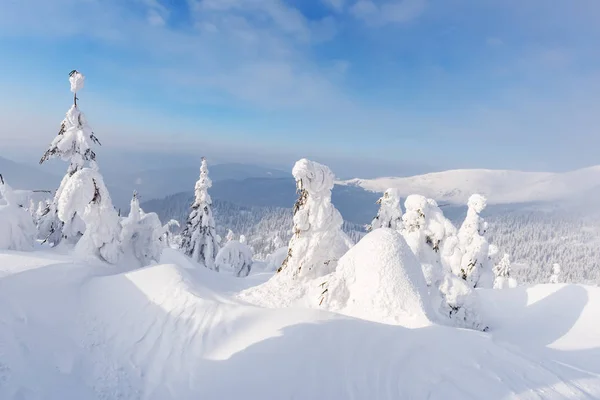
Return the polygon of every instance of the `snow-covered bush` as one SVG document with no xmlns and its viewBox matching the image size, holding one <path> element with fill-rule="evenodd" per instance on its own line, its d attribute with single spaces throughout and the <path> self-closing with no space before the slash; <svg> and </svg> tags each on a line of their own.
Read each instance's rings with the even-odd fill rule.
<svg viewBox="0 0 600 400">
<path fill-rule="evenodd" d="M 121 253 L 120 240 L 121 227 L 118 215 L 114 207 L 101 175 L 95 170 L 88 168 L 83 168 L 71 176 L 61 192 L 61 196 L 58 200 L 58 216 L 63 221 L 72 221 L 75 215 L 79 215 L 84 225 L 84 232 L 76 247 L 77 252 L 83 255 L 94 255 L 109 263 L 115 263 L 119 260 Z"/>
<path fill-rule="evenodd" d="M 509 254 L 504 254 L 500 261 L 494 266 L 494 272 L 495 276 L 494 285 L 494 289 L 500 289 L 513 288 L 517 286 L 517 283 L 515 279 L 511 277 L 511 263 Z"/>
<path fill-rule="evenodd" d="M 32 250 L 35 242 L 36 230 L 31 214 L 17 203 L 13 190 L 4 180 L 0 174 L 0 249 L 27 251 Z"/>
<path fill-rule="evenodd" d="M 487 223 L 480 217 L 480 213 L 485 209 L 487 202 L 486 198 L 478 194 L 473 194 L 468 201 L 468 209 L 466 217 L 458 233 L 459 242 L 463 253 L 460 268 L 460 272 L 459 276 L 464 280 L 472 287 L 482 287 L 491 288 L 494 280 L 491 261 L 489 255 L 489 244 L 484 235 L 487 230 Z"/>
<path fill-rule="evenodd" d="M 276 250 L 272 253 L 267 255 L 264 261 L 265 266 L 264 269 L 266 271 L 272 271 L 274 272 L 278 270 L 288 255 L 289 249 L 286 245 L 285 247 L 281 247 Z"/>
<path fill-rule="evenodd" d="M 367 226 L 367 230 L 369 231 L 380 228 L 390 228 L 400 232 L 403 228 L 401 201 L 399 190 L 392 188 L 386 190 L 381 198 L 377 202 L 380 206 L 377 216 L 373 220 L 371 224 Z"/>
<path fill-rule="evenodd" d="M 141 267 L 147 265 L 153 262 L 158 262 L 163 249 L 167 246 L 167 235 L 170 224 L 162 225 L 156 213 L 145 213 L 140 207 L 139 200 L 135 192 L 131 202 L 129 215 L 121 220 L 122 227 L 120 240 L 123 253 L 133 255 L 139 262 Z"/>
<path fill-rule="evenodd" d="M 232 271 L 233 275 L 239 277 L 243 277 L 248 276 L 251 270 L 253 262 L 252 258 L 253 254 L 252 249 L 244 243 L 232 239 L 225 244 L 219 251 L 216 257 L 215 263 L 219 271 Z"/>
<path fill-rule="evenodd" d="M 482 314 L 480 308 L 479 298 L 477 292 L 470 287 L 465 281 L 457 277 L 453 274 L 445 274 L 439 287 L 439 291 L 443 297 L 433 300 L 437 302 L 437 311 L 454 326 L 485 331 L 487 328 L 482 321 Z"/>
<path fill-rule="evenodd" d="M 334 174 L 327 166 L 305 159 L 301 159 L 294 165 L 292 173 L 296 181 L 299 197 L 294 207 L 294 221 L 293 236 L 289 243 L 288 255 L 277 272 L 293 278 L 307 279 L 325 275 L 335 270 L 338 260 L 352 245 L 351 241 L 341 229 L 343 222 L 341 214 L 331 203 L 331 194 L 334 184 Z"/>
<path fill-rule="evenodd" d="M 448 238 L 455 236 L 456 230 L 450 221 L 444 217 L 443 213 L 436 203 L 433 199 L 428 199 L 420 195 L 411 195 L 406 198 L 405 204 L 406 212 L 403 216 L 404 228 L 402 233 L 408 244 L 416 256 L 422 266 L 424 275 L 428 286 L 435 285 L 439 282 L 446 271 L 442 259 Z"/>
<path fill-rule="evenodd" d="M 97 169 L 95 161 L 96 157 L 95 153 L 92 149 L 92 144 L 100 144 L 93 131 L 88 124 L 84 115 L 77 106 L 77 92 L 84 87 L 84 76 L 79 72 L 75 70 L 70 73 L 71 90 L 74 94 L 74 103 L 67 112 L 66 116 L 62 122 L 58 133 L 40 160 L 40 165 L 51 158 L 59 158 L 70 163 L 67 172 L 55 194 L 53 201 L 47 204 L 38 222 L 39 237 L 45 241 L 55 245 L 63 239 L 67 239 L 74 244 L 81 237 L 83 226 L 77 214 L 72 215 L 70 220 L 66 221 L 60 219 L 58 215 L 58 201 L 63 195 L 63 191 L 72 176 L 78 171 L 85 167 L 87 162 L 92 169 Z"/>
<path fill-rule="evenodd" d="M 218 267 L 215 263 L 215 257 L 219 250 L 219 245 L 211 206 L 212 202 L 208 189 L 212 186 L 212 182 L 209 177 L 206 158 L 202 158 L 202 162 L 200 170 L 200 176 L 195 186 L 195 196 L 194 201 L 191 207 L 191 212 L 187 220 L 186 225 L 182 233 L 182 251 L 195 261 L 210 269 L 218 271 Z"/>
<path fill-rule="evenodd" d="M 559 264 L 556 263 L 552 265 L 551 276 L 549 282 L 554 284 L 563 282 L 562 281 L 561 272 L 562 272 L 561 267 Z"/>
<path fill-rule="evenodd" d="M 321 305 L 327 309 L 360 318 L 393 324 L 411 321 L 418 324 L 428 323 L 431 312 L 428 289 L 422 273 L 420 264 L 401 234 L 394 230 L 386 228 L 380 228 L 372 231 L 344 255 L 340 258 L 336 271 L 324 278 L 326 282 L 323 286 Z"/>
</svg>

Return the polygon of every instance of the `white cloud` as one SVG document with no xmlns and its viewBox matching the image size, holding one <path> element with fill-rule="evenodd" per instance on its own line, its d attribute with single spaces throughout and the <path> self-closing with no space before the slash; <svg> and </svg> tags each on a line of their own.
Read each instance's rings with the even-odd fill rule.
<svg viewBox="0 0 600 400">
<path fill-rule="evenodd" d="M 491 47 L 501 46 L 505 44 L 504 43 L 503 40 L 497 37 L 488 37 L 486 40 L 486 44 Z"/>
<path fill-rule="evenodd" d="M 342 11 L 345 5 L 345 0 L 322 0 L 325 4 L 337 11 Z"/>
<path fill-rule="evenodd" d="M 427 0 L 396 0 L 384 2 L 383 4 L 379 5 L 370 0 L 360 0 L 351 7 L 350 12 L 358 19 L 362 20 L 367 23 L 373 25 L 383 25 L 391 23 L 406 23 L 419 17 L 424 12 L 427 5 Z"/>
<path fill-rule="evenodd" d="M 149 9 L 147 15 L 147 20 L 150 25 L 155 26 L 164 26 L 166 22 L 164 18 L 155 10 L 153 9 Z"/>
</svg>

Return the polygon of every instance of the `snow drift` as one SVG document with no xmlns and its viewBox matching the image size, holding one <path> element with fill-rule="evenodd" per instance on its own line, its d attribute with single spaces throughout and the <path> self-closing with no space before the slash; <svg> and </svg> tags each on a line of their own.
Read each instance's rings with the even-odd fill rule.
<svg viewBox="0 0 600 400">
<path fill-rule="evenodd" d="M 419 262 L 400 233 L 388 228 L 379 228 L 368 234 L 342 257 L 335 272 L 327 277 L 326 292 L 323 296 L 323 308 L 359 318 L 380 322 L 395 324 L 406 324 L 410 321 L 424 326 L 429 323 L 428 315 L 431 315 L 430 305 L 427 287 Z"/>
</svg>

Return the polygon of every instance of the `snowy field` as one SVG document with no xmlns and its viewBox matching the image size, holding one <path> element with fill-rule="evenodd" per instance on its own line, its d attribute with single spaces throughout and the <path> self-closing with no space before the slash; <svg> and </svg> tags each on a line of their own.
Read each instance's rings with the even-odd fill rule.
<svg viewBox="0 0 600 400">
<path fill-rule="evenodd" d="M 196 267 L 177 251 L 165 250 L 160 264 L 126 272 L 124 268 L 47 252 L 0 252 L 0 399 L 7 399 L 275 399 L 463 399 L 474 398 L 499 399 L 600 399 L 600 288 L 575 285 L 540 285 L 503 290 L 478 290 L 490 329 L 486 333 L 431 324 L 417 328 L 377 323 L 310 308 L 262 308 L 239 300 L 239 293 L 270 279 L 269 273 L 255 274 L 243 279 Z"/>
</svg>

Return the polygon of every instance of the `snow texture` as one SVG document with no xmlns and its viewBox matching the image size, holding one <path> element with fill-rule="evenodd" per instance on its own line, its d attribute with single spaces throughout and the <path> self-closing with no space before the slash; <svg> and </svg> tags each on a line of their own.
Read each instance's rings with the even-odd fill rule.
<svg viewBox="0 0 600 400">
<path fill-rule="evenodd" d="M 249 275 L 252 268 L 253 260 L 252 261 L 253 254 L 252 249 L 247 245 L 241 241 L 237 241 L 232 239 L 227 242 L 218 252 L 215 263 L 219 271 L 232 271 L 233 275 L 239 277 L 244 277 Z"/>
<path fill-rule="evenodd" d="M 494 268 L 495 279 L 494 282 L 494 289 L 504 289 L 513 288 L 517 286 L 517 282 L 511 275 L 511 263 L 509 254 L 504 254 L 502 258 Z"/>
<path fill-rule="evenodd" d="M 383 228 L 390 228 L 399 231 L 403 229 L 401 202 L 401 197 L 398 190 L 390 188 L 386 190 L 381 198 L 377 202 L 380 206 L 377 216 L 373 219 L 372 223 L 368 227 L 369 231 L 374 229 Z"/>
<path fill-rule="evenodd" d="M 279 273 L 289 277 L 308 280 L 325 275 L 335 270 L 338 260 L 352 245 L 351 241 L 342 230 L 343 220 L 340 213 L 331 203 L 331 191 L 334 185 L 334 174 L 327 166 L 305 159 L 300 159 L 293 167 L 292 174 L 296 180 L 299 197 L 294 208 L 293 227 L 293 236 L 289 243 L 288 257 L 284 261 L 280 269 Z"/>
<path fill-rule="evenodd" d="M 29 251 L 33 250 L 36 233 L 36 228 L 30 213 L 24 208 L 18 205 L 13 190 L 0 174 L 0 249 Z"/>
<path fill-rule="evenodd" d="M 562 273 L 561 266 L 556 263 L 552 265 L 551 275 L 549 283 L 554 283 L 552 284 L 560 283 L 562 282 L 561 275 L 561 271 Z"/>
<path fill-rule="evenodd" d="M 418 261 L 401 234 L 394 230 L 386 228 L 379 228 L 368 234 L 341 258 L 335 272 L 323 278 L 326 282 L 323 286 L 324 290 L 322 308 L 359 318 L 380 322 L 394 324 L 413 322 L 417 325 L 428 325 L 431 312 L 427 286 Z"/>
<path fill-rule="evenodd" d="M 218 271 L 218 265 L 215 264 L 215 258 L 219 250 L 219 244 L 220 238 L 218 241 L 212 210 L 212 200 L 207 190 L 212 186 L 212 182 L 208 175 L 207 161 L 203 157 L 200 172 L 200 176 L 195 186 L 195 196 L 194 201 L 191 207 L 191 212 L 187 220 L 185 229 L 182 233 L 182 247 L 184 252 L 195 261 L 208 268 Z"/>
<path fill-rule="evenodd" d="M 107 262 L 113 264 L 118 261 L 122 253 L 119 240 L 121 232 L 121 227 L 118 215 L 114 207 L 101 175 L 95 170 L 88 168 L 84 168 L 75 173 L 68 181 L 61 193 L 58 203 L 58 216 L 63 221 L 70 221 L 77 215 L 85 225 L 84 233 L 75 247 L 79 254 L 85 256 L 94 255 Z"/>
</svg>

